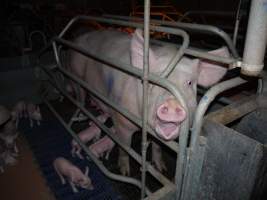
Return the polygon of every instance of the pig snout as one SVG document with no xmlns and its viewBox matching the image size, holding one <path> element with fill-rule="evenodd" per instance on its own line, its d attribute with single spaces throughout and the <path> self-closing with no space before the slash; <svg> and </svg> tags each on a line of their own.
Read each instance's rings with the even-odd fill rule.
<svg viewBox="0 0 267 200">
<path fill-rule="evenodd" d="M 174 99 L 168 99 L 162 104 L 157 108 L 156 115 L 156 131 L 160 137 L 166 140 L 168 140 L 175 139 L 179 134 L 180 128 L 180 124 L 184 121 L 186 117 L 186 113 L 183 107 Z"/>
</svg>

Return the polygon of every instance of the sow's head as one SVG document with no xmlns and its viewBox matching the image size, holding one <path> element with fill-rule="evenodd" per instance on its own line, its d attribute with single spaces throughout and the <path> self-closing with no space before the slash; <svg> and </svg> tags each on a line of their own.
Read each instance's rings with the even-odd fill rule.
<svg viewBox="0 0 267 200">
<path fill-rule="evenodd" d="M 196 89 L 198 84 L 204 87 L 208 87 L 218 82 L 225 74 L 227 70 L 225 67 L 221 66 L 217 63 L 207 61 L 198 59 L 191 59 L 184 56 L 177 64 L 175 68 L 171 73 L 168 78 L 179 90 L 184 97 L 189 110 L 188 114 L 175 97 L 165 90 L 157 86 L 150 86 L 149 99 L 149 125 L 154 128 L 158 136 L 166 140 L 171 140 L 176 138 L 179 136 L 181 124 L 188 116 L 191 123 L 192 117 L 197 105 L 196 96 Z M 178 50 L 173 46 L 161 46 L 151 45 L 149 52 L 149 72 L 158 74 L 165 69 Z M 144 38 L 141 30 L 137 28 L 131 39 L 131 47 L 130 52 L 131 60 L 131 64 L 136 67 L 142 69 L 143 67 L 143 54 Z M 229 57 L 228 49 L 224 47 L 219 49 L 208 52 L 214 55 L 225 57 Z"/>
</svg>

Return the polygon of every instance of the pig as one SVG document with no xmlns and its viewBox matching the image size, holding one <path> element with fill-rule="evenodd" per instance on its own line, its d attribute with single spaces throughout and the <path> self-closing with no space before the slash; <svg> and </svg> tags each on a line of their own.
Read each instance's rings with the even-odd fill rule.
<svg viewBox="0 0 267 200">
<path fill-rule="evenodd" d="M 82 131 L 78 133 L 78 136 L 80 140 L 84 143 L 90 142 L 88 141 L 95 139 L 93 140 L 97 140 L 100 138 L 101 132 L 101 131 L 93 121 L 89 122 L 89 127 Z M 71 144 L 72 148 L 71 153 L 74 158 L 75 154 L 81 159 L 83 159 L 83 157 L 81 154 L 81 148 L 79 144 L 73 139 L 71 142 Z M 106 114 L 102 114 L 97 117 L 98 120 L 103 123 L 106 121 L 109 116 Z"/>
<path fill-rule="evenodd" d="M 193 59 L 183 56 L 174 69 L 168 77 L 168 80 L 173 83 L 182 94 L 186 102 L 188 109 L 188 114 L 178 100 L 173 97 L 169 92 L 158 86 L 149 86 L 148 107 L 148 123 L 156 132 L 159 137 L 165 140 L 174 140 L 179 136 L 181 124 L 187 117 L 192 123 L 192 117 L 197 105 L 196 96 L 197 90 L 197 84 L 207 87 L 211 86 L 219 81 L 226 73 L 227 69 L 217 63 L 198 59 Z M 126 108 L 133 114 L 141 118 L 142 114 L 142 81 L 136 78 L 114 68 L 109 67 L 107 63 L 100 63 L 77 52 L 71 51 L 70 64 L 68 70 L 81 79 L 87 82 L 92 88 L 122 107 Z M 131 35 L 113 30 L 92 31 L 79 37 L 74 42 L 93 54 L 104 56 L 141 70 L 143 69 L 143 52 L 144 40 L 142 30 L 138 29 Z M 177 48 L 172 45 L 165 45 L 151 44 L 149 51 L 149 67 L 150 73 L 159 74 L 163 71 L 177 52 Z M 105 105 L 99 100 L 94 98 L 103 111 L 109 113 L 113 121 L 114 127 L 117 135 L 126 145 L 131 146 L 132 134 L 140 128 L 114 110 Z M 122 175 L 129 175 L 130 171 L 129 162 L 129 157 L 126 152 L 120 149 L 118 162 Z M 152 159 L 158 159 L 154 162 L 159 170 L 164 169 L 160 148 L 156 149 L 157 155 L 152 155 Z M 229 53 L 226 46 L 208 53 L 224 57 L 230 57 Z M 81 97 L 84 98 L 86 95 L 84 88 L 80 88 Z M 157 147 L 157 144 L 151 146 Z"/>
<path fill-rule="evenodd" d="M 26 108 L 26 104 L 25 102 L 21 100 L 22 101 L 18 101 L 14 106 L 11 112 L 12 117 L 13 121 L 17 122 L 16 123 L 16 127 L 17 127 L 20 119 L 23 118 L 27 117 L 28 115 Z"/>
<path fill-rule="evenodd" d="M 16 164 L 17 161 L 12 151 L 7 146 L 5 141 L 0 138 L 0 173 L 4 173 L 4 167 L 7 165 L 12 165 Z"/>
<path fill-rule="evenodd" d="M 32 103 L 27 103 L 26 108 L 27 110 L 27 114 L 30 122 L 30 127 L 33 127 L 33 121 L 35 120 L 37 123 L 37 125 L 40 125 L 40 121 L 42 120 L 42 116 L 40 111 L 40 107 L 39 106 Z"/>
<path fill-rule="evenodd" d="M 54 168 L 62 183 L 63 184 L 67 183 L 66 182 L 64 176 L 67 177 L 69 183 L 74 193 L 78 192 L 76 186 L 78 186 L 85 189 L 92 190 L 94 189 L 90 178 L 88 177 L 89 169 L 87 166 L 84 175 L 83 172 L 76 166 L 66 159 L 62 157 L 59 157 L 54 160 L 53 165 Z"/>
<path fill-rule="evenodd" d="M 16 122 L 11 119 L 4 124 L 0 132 L 0 139 L 2 139 L 4 141 L 7 148 L 11 150 L 9 151 L 15 152 L 13 153 L 16 157 L 18 153 L 18 149 L 16 144 L 16 140 L 19 134 L 19 133 L 16 126 Z"/>
<path fill-rule="evenodd" d="M 95 143 L 89 146 L 89 148 L 96 157 L 99 158 L 104 156 L 104 154 L 106 154 L 105 157 L 106 160 L 109 159 L 109 155 L 111 151 L 115 145 L 115 143 L 107 136 L 105 136 L 99 140 Z"/>
</svg>

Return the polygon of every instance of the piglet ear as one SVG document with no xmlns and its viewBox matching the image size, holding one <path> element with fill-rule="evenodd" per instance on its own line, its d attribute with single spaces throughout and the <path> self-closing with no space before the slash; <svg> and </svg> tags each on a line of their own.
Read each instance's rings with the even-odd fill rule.
<svg viewBox="0 0 267 200">
<path fill-rule="evenodd" d="M 211 86 L 216 83 L 226 74 L 227 70 L 227 68 L 219 64 L 221 63 L 212 62 L 214 61 L 201 60 L 199 63 L 199 69 L 198 84 L 204 87 L 208 87 Z M 226 47 L 222 47 L 222 48 L 212 51 L 208 52 L 208 53 L 219 56 L 224 57 L 230 57 L 230 54 L 227 48 Z"/>
<path fill-rule="evenodd" d="M 136 30 L 133 35 L 131 41 L 131 64 L 135 67 L 140 68 L 138 69 L 143 69 L 143 58 L 144 52 L 143 54 L 144 48 L 144 44 L 143 31 L 140 29 L 136 29 Z M 154 53 L 150 48 L 149 51 L 149 63 L 151 71 L 153 71 L 152 67 L 156 65 L 153 64 L 156 63 L 156 57 Z"/>
<path fill-rule="evenodd" d="M 89 167 L 87 166 L 85 169 L 85 176 L 88 176 L 89 171 Z"/>
</svg>

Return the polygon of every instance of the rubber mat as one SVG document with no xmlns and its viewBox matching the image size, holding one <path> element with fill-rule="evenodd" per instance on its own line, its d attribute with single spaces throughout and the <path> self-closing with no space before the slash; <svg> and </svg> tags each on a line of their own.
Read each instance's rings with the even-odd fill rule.
<svg viewBox="0 0 267 200">
<path fill-rule="evenodd" d="M 117 192 L 113 190 L 111 181 L 100 171 L 94 163 L 87 160 L 86 159 L 82 160 L 78 158 L 73 158 L 70 153 L 71 149 L 70 142 L 72 138 L 71 137 L 60 123 L 56 121 L 43 121 L 39 127 L 35 124 L 33 128 L 29 128 L 29 122 L 26 118 L 25 120 L 20 120 L 19 129 L 23 134 L 27 140 L 30 146 L 44 176 L 47 182 L 47 184 L 55 195 L 58 200 L 121 200 L 122 198 Z M 55 159 L 61 156 L 69 160 L 77 166 L 84 172 L 86 166 L 89 166 L 89 177 L 91 178 L 94 188 L 93 190 L 86 190 L 78 187 L 79 192 L 74 194 L 69 184 L 62 185 L 60 180 L 55 171 L 52 164 Z"/>
</svg>

